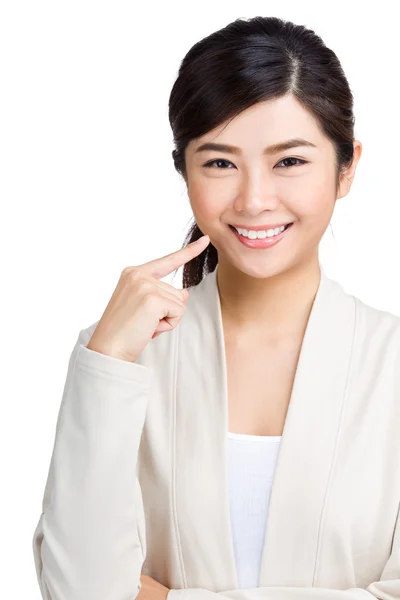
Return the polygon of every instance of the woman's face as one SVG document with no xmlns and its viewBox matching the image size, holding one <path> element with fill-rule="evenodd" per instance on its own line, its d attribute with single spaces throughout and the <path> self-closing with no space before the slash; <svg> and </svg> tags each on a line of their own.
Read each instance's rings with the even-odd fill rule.
<svg viewBox="0 0 400 600">
<path fill-rule="evenodd" d="M 336 191 L 335 153 L 332 143 L 320 130 L 315 119 L 292 95 L 259 103 L 244 111 L 228 124 L 224 124 L 203 136 L 190 142 L 185 151 L 188 194 L 194 216 L 202 232 L 209 235 L 212 244 L 217 248 L 219 263 L 225 261 L 253 277 L 268 277 L 318 258 L 318 245 L 331 219 L 336 200 L 348 193 L 361 152 L 361 142 L 354 142 L 355 152 L 353 163 L 341 179 L 340 188 Z M 267 229 L 272 226 L 294 222 L 275 245 L 261 249 L 250 248 L 243 244 L 230 226 L 234 224 L 249 229 L 261 225 Z M 305 140 L 308 144 L 281 150 L 270 147 L 294 138 Z M 239 147 L 237 151 L 212 149 L 198 151 L 199 147 L 208 142 Z"/>
</svg>

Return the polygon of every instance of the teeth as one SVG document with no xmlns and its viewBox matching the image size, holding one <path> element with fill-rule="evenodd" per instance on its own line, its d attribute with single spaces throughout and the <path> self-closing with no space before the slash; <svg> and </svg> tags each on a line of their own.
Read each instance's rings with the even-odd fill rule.
<svg viewBox="0 0 400 600">
<path fill-rule="evenodd" d="M 274 229 L 262 230 L 258 231 L 235 228 L 239 234 L 250 239 L 263 239 L 266 237 L 272 237 L 277 235 L 283 231 L 287 226 L 282 226 Z"/>
</svg>

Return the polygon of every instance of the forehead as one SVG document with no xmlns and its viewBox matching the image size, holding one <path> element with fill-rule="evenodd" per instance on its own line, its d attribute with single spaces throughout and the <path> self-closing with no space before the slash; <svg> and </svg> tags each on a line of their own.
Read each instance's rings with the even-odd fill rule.
<svg viewBox="0 0 400 600">
<path fill-rule="evenodd" d="M 254 148 L 258 147 L 263 148 L 270 144 L 274 144 L 286 139 L 295 138 L 303 138 L 312 142 L 317 146 L 327 145 L 329 141 L 321 130 L 318 122 L 311 112 L 304 108 L 298 100 L 291 95 L 287 95 L 280 98 L 260 102 L 248 108 L 228 122 L 223 123 L 202 136 L 191 141 L 187 149 L 189 153 L 194 153 L 197 147 L 206 142 L 227 142 L 245 149 L 249 147 Z"/>
</svg>

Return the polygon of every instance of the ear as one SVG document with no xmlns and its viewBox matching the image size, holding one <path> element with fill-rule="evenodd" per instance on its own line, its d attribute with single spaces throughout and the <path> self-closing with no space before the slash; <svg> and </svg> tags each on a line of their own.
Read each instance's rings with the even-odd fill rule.
<svg viewBox="0 0 400 600">
<path fill-rule="evenodd" d="M 337 194 L 337 199 L 341 198 L 345 196 L 349 193 L 354 178 L 357 165 L 362 153 L 362 144 L 358 139 L 353 141 L 354 152 L 353 159 L 351 165 L 345 171 L 340 174 L 340 181 Z"/>
</svg>

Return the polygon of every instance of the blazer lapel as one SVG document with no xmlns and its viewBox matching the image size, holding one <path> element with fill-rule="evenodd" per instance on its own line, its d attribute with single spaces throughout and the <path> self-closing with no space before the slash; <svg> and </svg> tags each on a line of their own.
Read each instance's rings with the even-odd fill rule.
<svg viewBox="0 0 400 600">
<path fill-rule="evenodd" d="M 353 296 L 346 294 L 339 283 L 328 278 L 321 267 L 321 279 L 304 336 L 278 456 L 270 501 L 259 580 L 259 586 L 313 586 L 321 521 L 339 427 L 352 347 L 355 321 Z M 228 415 L 227 372 L 221 309 L 217 283 L 218 265 L 199 285 L 191 289 L 185 316 L 179 324 L 176 368 L 175 491 L 181 563 L 185 587 L 202 587 L 216 592 L 238 588 L 230 519 L 227 471 Z"/>
</svg>

